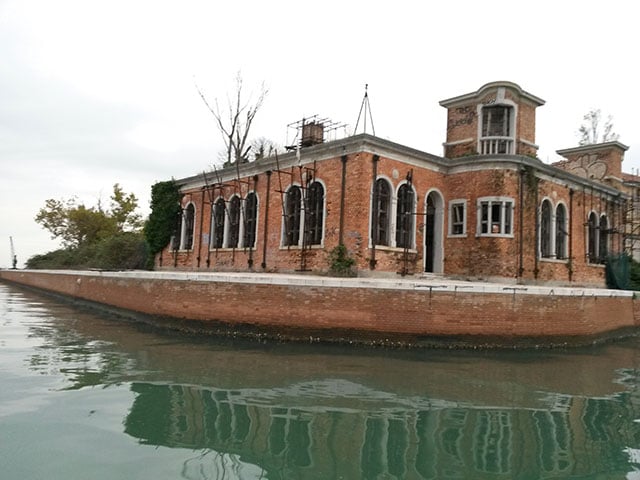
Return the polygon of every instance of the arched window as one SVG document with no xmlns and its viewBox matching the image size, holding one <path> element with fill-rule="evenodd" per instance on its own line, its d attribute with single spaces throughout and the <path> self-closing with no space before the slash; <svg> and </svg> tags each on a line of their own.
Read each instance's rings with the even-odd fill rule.
<svg viewBox="0 0 640 480">
<path fill-rule="evenodd" d="M 222 248 L 224 244 L 225 215 L 225 200 L 222 198 L 218 198 L 214 204 L 212 212 L 212 225 L 211 248 Z"/>
<path fill-rule="evenodd" d="M 598 263 L 598 225 L 599 227 L 597 216 L 595 212 L 591 212 L 588 218 L 587 226 L 588 234 L 588 251 L 587 249 L 589 263 Z"/>
<path fill-rule="evenodd" d="M 608 245 L 609 227 L 608 220 L 606 215 L 601 215 L 599 223 L 599 250 L 598 248 L 599 255 L 598 259 L 599 263 L 605 263 L 607 257 L 609 252 Z"/>
<path fill-rule="evenodd" d="M 241 203 L 240 198 L 235 194 L 231 199 L 229 203 L 229 226 L 227 243 L 226 248 L 237 248 L 239 243 L 240 227 L 240 207 Z"/>
<path fill-rule="evenodd" d="M 243 247 L 248 248 L 254 248 L 255 246 L 257 223 L 257 196 L 254 192 L 250 192 L 245 199 L 245 226 L 243 242 Z"/>
<path fill-rule="evenodd" d="M 305 215 L 305 243 L 308 245 L 319 245 L 322 244 L 324 212 L 324 188 L 320 182 L 314 181 L 308 188 Z"/>
<path fill-rule="evenodd" d="M 548 258 L 552 257 L 553 250 L 552 247 L 552 240 L 553 236 L 552 231 L 552 209 L 551 202 L 545 199 L 542 203 L 541 209 L 540 228 L 540 254 L 542 258 Z"/>
<path fill-rule="evenodd" d="M 374 185 L 372 202 L 371 241 L 372 245 L 380 245 L 389 246 L 390 238 L 390 226 L 391 192 L 391 188 L 388 182 L 381 178 L 376 180 Z"/>
<path fill-rule="evenodd" d="M 284 229 L 283 242 L 284 246 L 295 246 L 299 244 L 300 236 L 301 210 L 301 189 L 297 186 L 292 186 L 285 195 Z"/>
<path fill-rule="evenodd" d="M 555 250 L 556 259 L 566 259 L 568 255 L 567 252 L 568 223 L 566 207 L 562 204 L 558 204 L 556 208 L 555 237 L 556 241 Z"/>
<path fill-rule="evenodd" d="M 396 247 L 401 248 L 413 248 L 413 237 L 414 213 L 413 209 L 414 203 L 414 196 L 412 190 L 408 184 L 402 184 L 398 191 L 396 221 Z"/>
<path fill-rule="evenodd" d="M 193 248 L 194 231 L 195 223 L 195 208 L 193 204 L 189 203 L 185 210 L 183 217 L 183 221 L 182 225 L 183 229 L 182 234 L 182 244 L 181 248 L 185 250 L 189 250 Z"/>
</svg>

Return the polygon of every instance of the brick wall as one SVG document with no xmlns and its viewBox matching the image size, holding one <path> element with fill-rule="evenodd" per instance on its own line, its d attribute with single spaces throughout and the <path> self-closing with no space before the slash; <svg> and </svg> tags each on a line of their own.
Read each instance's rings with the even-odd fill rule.
<svg viewBox="0 0 640 480">
<path fill-rule="evenodd" d="M 253 279 L 247 275 L 234 278 L 223 275 L 204 275 L 201 280 L 186 274 L 54 272 L 20 271 L 0 271 L 1 279 L 145 314 L 206 322 L 223 322 L 233 331 L 270 332 L 302 338 L 315 337 L 326 340 L 345 338 L 363 340 L 419 342 L 428 338 L 468 338 L 473 342 L 488 338 L 509 344 L 528 339 L 585 339 L 636 326 L 640 323 L 639 302 L 627 294 L 593 290 L 521 290 L 494 286 L 467 288 L 456 286 L 430 288 L 429 283 L 365 282 L 357 279 L 331 279 L 319 277 L 287 277 L 268 275 Z"/>
</svg>

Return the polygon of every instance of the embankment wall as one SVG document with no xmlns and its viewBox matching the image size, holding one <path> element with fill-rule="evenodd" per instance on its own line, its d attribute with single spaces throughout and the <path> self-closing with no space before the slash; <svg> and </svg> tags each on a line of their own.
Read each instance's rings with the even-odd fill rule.
<svg viewBox="0 0 640 480">
<path fill-rule="evenodd" d="M 417 345 L 434 343 L 457 344 L 493 344 L 506 346 L 530 343 L 552 345 L 569 342 L 584 343 L 608 336 L 632 332 L 640 323 L 640 305 L 631 292 L 600 289 L 554 288 L 415 279 L 347 279 L 297 275 L 173 272 L 103 272 L 2 270 L 0 279 L 72 298 L 144 314 L 151 319 L 172 319 L 193 326 L 193 321 L 203 328 L 245 334 L 261 334 L 285 338 Z"/>
</svg>

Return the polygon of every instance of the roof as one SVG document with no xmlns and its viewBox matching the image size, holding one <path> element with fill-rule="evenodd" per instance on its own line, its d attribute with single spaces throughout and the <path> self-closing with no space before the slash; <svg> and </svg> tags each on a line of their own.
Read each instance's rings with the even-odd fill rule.
<svg viewBox="0 0 640 480">
<path fill-rule="evenodd" d="M 545 104 L 544 100 L 530 93 L 523 90 L 520 86 L 515 83 L 507 81 L 496 81 L 485 84 L 475 92 L 470 93 L 443 100 L 439 102 L 440 105 L 447 108 L 468 102 L 480 98 L 488 91 L 500 88 L 506 88 L 516 92 L 519 96 L 528 100 L 537 106 L 541 106 Z"/>
</svg>

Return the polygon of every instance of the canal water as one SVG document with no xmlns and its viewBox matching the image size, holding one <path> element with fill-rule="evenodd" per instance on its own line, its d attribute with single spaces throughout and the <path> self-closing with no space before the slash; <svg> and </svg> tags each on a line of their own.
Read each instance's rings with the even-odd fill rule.
<svg viewBox="0 0 640 480">
<path fill-rule="evenodd" d="M 262 343 L 179 334 L 125 321 L 9 285 L 0 283 L 0 479 L 192 479 L 640 479 L 640 340 L 633 339 L 577 350 L 525 351 L 488 351 L 398 350 Z"/>
</svg>

